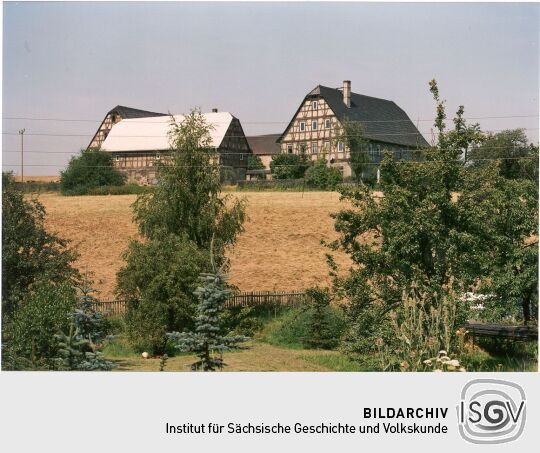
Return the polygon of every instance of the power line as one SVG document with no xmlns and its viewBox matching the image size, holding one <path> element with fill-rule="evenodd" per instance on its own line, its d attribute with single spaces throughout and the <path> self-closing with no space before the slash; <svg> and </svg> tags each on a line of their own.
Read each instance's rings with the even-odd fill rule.
<svg viewBox="0 0 540 453">
<path fill-rule="evenodd" d="M 370 137 L 401 136 L 410 136 L 435 135 L 439 135 L 442 133 L 435 131 L 428 131 L 424 132 L 390 133 L 381 132 L 381 133 L 355 134 L 345 134 L 345 137 L 364 137 L 368 140 Z M 26 136 L 40 136 L 63 137 L 94 137 L 95 134 L 65 134 L 43 133 L 27 133 Z M 135 138 L 164 138 L 164 135 L 117 135 L 110 139 Z M 248 138 L 244 135 L 228 135 L 224 138 Z M 315 140 L 335 139 L 340 137 L 320 137 Z M 2 132 L 3 135 L 19 135 L 17 132 Z M 527 131 L 539 130 L 539 128 L 519 128 Z M 496 130 L 490 130 L 487 132 L 499 132 L 507 130 L 505 129 L 500 129 Z M 294 132 L 299 134 L 304 133 L 311 133 L 316 131 L 303 131 L 299 132 Z M 297 141 L 312 141 L 315 139 L 309 138 L 304 140 L 294 140 Z"/>
<path fill-rule="evenodd" d="M 3 119 L 8 120 L 42 121 L 67 122 L 84 122 L 101 123 L 103 119 L 98 120 L 86 119 L 63 118 L 29 117 L 3 117 Z M 463 117 L 464 120 L 497 119 L 516 118 L 539 118 L 538 113 L 533 115 L 501 115 L 487 116 Z M 413 122 L 409 119 L 404 119 L 400 120 L 374 120 L 350 121 L 352 122 L 371 123 L 373 122 L 378 123 L 407 122 Z M 255 121 L 251 122 L 245 121 L 241 121 L 242 124 L 289 124 L 291 121 Z M 166 121 L 148 121 L 131 118 L 129 122 L 156 124 L 170 122 L 170 119 Z M 435 121 L 435 117 L 428 119 L 418 119 L 414 121 Z M 229 122 L 212 122 L 212 124 L 229 124 Z M 164 116 L 162 117 L 153 117 L 156 118 L 171 118 L 168 116 Z"/>
</svg>

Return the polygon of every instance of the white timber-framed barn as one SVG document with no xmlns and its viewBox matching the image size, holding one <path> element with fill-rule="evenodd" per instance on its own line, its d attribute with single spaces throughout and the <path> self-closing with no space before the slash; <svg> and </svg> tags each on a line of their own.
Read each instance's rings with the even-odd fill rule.
<svg viewBox="0 0 540 453">
<path fill-rule="evenodd" d="M 88 148 L 99 148 L 112 154 L 114 166 L 119 170 L 127 175 L 127 182 L 143 184 L 154 184 L 156 180 L 156 169 L 155 162 L 168 154 L 171 148 L 169 133 L 172 118 L 179 124 L 185 119 L 184 115 L 171 115 L 149 112 L 121 107 L 131 112 L 137 112 L 137 116 L 118 119 L 118 115 L 114 112 L 116 108 L 109 112 Z M 221 166 L 231 168 L 237 180 L 245 179 L 248 161 L 251 150 L 242 128 L 240 120 L 228 112 L 219 112 L 215 109 L 210 113 L 203 113 L 206 123 L 210 126 L 211 146 L 216 149 L 219 155 L 219 162 Z M 102 130 L 106 125 L 106 131 Z"/>
</svg>

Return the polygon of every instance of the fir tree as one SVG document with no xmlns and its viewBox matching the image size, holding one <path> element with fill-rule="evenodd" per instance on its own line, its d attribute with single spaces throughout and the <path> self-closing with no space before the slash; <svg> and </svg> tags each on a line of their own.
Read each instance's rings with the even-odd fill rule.
<svg viewBox="0 0 540 453">
<path fill-rule="evenodd" d="M 219 269 L 213 273 L 205 273 L 201 274 L 202 285 L 194 292 L 199 299 L 198 312 L 195 322 L 195 332 L 176 332 L 168 333 L 167 337 L 173 341 L 178 349 L 183 352 L 194 352 L 200 359 L 191 365 L 192 370 L 213 371 L 224 368 L 223 353 L 229 350 L 242 348 L 239 344 L 249 339 L 243 336 L 224 334 L 222 327 L 222 316 L 223 308 L 229 292 L 225 285 L 225 277 Z"/>
<path fill-rule="evenodd" d="M 80 289 L 81 295 L 79 298 L 77 309 L 71 314 L 69 333 L 65 334 L 56 335 L 56 338 L 59 343 L 59 358 L 57 358 L 57 364 L 61 369 L 89 371 L 98 370 L 109 370 L 113 368 L 113 363 L 104 359 L 99 349 L 103 341 L 112 339 L 106 335 L 105 322 L 102 314 L 92 309 L 92 302 L 96 300 L 90 294 L 95 291 L 87 285 L 83 285 Z"/>
</svg>

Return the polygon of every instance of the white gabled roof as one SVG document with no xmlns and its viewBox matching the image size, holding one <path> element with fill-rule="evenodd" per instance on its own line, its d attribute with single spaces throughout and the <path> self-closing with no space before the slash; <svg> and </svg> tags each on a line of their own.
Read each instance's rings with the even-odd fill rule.
<svg viewBox="0 0 540 453">
<path fill-rule="evenodd" d="M 126 151 L 169 150 L 170 146 L 168 132 L 170 128 L 171 120 L 170 116 L 162 116 L 160 117 L 153 117 L 129 119 L 122 120 L 114 125 L 101 146 L 101 150 L 112 152 Z M 234 119 L 233 115 L 227 112 L 220 112 L 216 113 L 205 113 L 203 115 L 207 123 L 213 127 L 210 131 L 211 141 L 211 146 L 216 148 L 220 146 L 232 120 Z M 174 115 L 175 121 L 179 124 L 185 119 L 184 115 Z"/>
</svg>

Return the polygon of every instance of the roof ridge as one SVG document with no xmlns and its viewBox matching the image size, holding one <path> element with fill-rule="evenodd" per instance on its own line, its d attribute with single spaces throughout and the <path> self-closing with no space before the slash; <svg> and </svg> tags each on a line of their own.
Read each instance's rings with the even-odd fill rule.
<svg viewBox="0 0 540 453">
<path fill-rule="evenodd" d="M 391 102 L 395 104 L 395 101 L 388 99 L 377 97 L 351 91 L 351 96 L 353 95 L 360 96 L 373 99 L 385 101 L 387 102 Z M 324 88 L 330 90 L 342 92 L 342 87 L 333 88 L 322 85 L 316 85 L 319 87 Z"/>
</svg>

